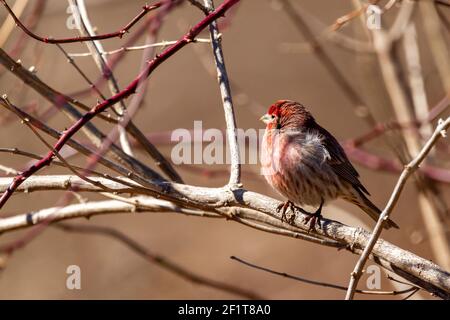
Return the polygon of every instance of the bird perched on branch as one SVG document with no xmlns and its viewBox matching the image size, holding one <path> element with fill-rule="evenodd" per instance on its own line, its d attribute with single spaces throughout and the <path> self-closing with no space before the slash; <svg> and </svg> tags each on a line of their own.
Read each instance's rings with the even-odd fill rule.
<svg viewBox="0 0 450 320">
<path fill-rule="evenodd" d="M 359 180 L 359 175 L 348 159 L 343 149 L 333 135 L 316 123 L 310 112 L 301 104 L 293 101 L 281 100 L 271 106 L 268 111 L 261 119 L 266 124 L 266 128 L 261 147 L 261 171 L 268 183 L 283 196 L 288 200 L 276 209 L 282 212 L 282 220 L 288 221 L 286 214 L 288 207 L 294 212 L 289 221 L 293 219 L 297 210 L 307 215 L 306 223 L 310 223 L 310 229 L 320 222 L 322 206 L 327 201 L 339 198 L 346 200 L 358 206 L 374 220 L 377 221 L 381 212 L 367 197 L 369 193 Z M 301 205 L 319 207 L 314 213 L 310 213 L 303 209 Z M 383 228 L 399 227 L 391 220 L 386 220 Z"/>
</svg>

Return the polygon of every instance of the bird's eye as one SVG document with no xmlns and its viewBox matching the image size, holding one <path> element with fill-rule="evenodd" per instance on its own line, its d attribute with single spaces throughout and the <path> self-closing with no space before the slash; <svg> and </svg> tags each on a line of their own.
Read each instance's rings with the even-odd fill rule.
<svg viewBox="0 0 450 320">
<path fill-rule="evenodd" d="M 272 114 L 271 117 L 273 119 L 275 119 L 276 116 Z"/>
</svg>

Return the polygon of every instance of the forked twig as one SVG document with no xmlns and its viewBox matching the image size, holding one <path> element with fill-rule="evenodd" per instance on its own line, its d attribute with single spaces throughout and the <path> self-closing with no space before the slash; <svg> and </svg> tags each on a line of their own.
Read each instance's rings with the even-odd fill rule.
<svg viewBox="0 0 450 320">
<path fill-rule="evenodd" d="M 9 6 L 5 0 L 0 0 L 9 13 L 12 17 L 17 25 L 28 35 L 36 40 L 46 43 L 54 44 L 59 43 L 67 43 L 82 42 L 87 41 L 108 39 L 117 37 L 121 38 L 141 19 L 149 12 L 160 7 L 164 2 L 164 1 L 159 2 L 152 5 L 147 5 L 143 6 L 142 11 L 127 24 L 122 28 L 115 32 L 100 35 L 92 36 L 55 39 L 48 37 L 42 37 L 34 33 L 27 28 L 20 20 Z"/>
<path fill-rule="evenodd" d="M 378 239 L 381 234 L 384 222 L 388 220 L 390 214 L 394 208 L 406 183 L 407 179 L 411 176 L 428 154 L 440 137 L 445 137 L 446 130 L 450 127 L 450 116 L 444 121 L 440 121 L 433 134 L 422 148 L 420 152 L 410 163 L 406 165 L 398 180 L 393 192 L 386 206 L 380 216 L 370 238 L 361 255 L 351 275 L 349 284 L 346 295 L 346 300 L 351 300 L 354 296 L 358 281 L 362 274 L 362 270 Z"/>
</svg>

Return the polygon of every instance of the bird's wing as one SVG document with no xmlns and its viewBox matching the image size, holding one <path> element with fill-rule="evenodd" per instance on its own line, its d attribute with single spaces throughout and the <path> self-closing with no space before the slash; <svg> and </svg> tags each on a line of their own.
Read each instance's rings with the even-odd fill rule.
<svg viewBox="0 0 450 320">
<path fill-rule="evenodd" d="M 318 126 L 320 133 L 323 137 L 322 143 L 328 152 L 330 156 L 327 160 L 328 164 L 333 168 L 334 172 L 340 176 L 343 179 L 362 191 L 368 195 L 370 195 L 366 188 L 362 185 L 358 178 L 359 178 L 359 174 L 350 162 L 347 157 L 344 150 L 339 143 L 333 136 L 332 134 L 322 127 Z"/>
</svg>

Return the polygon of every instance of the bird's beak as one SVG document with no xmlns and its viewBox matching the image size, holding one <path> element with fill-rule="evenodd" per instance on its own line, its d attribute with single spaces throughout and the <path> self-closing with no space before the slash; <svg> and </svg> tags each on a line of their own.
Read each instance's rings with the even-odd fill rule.
<svg viewBox="0 0 450 320">
<path fill-rule="evenodd" d="M 265 123 L 266 124 L 270 123 L 272 121 L 272 117 L 268 114 L 266 114 L 262 116 L 259 120 Z"/>
</svg>

